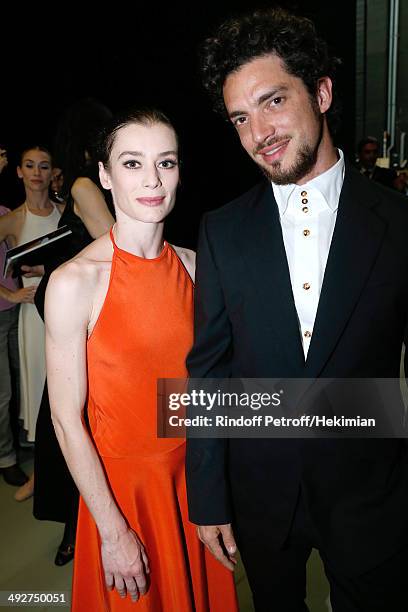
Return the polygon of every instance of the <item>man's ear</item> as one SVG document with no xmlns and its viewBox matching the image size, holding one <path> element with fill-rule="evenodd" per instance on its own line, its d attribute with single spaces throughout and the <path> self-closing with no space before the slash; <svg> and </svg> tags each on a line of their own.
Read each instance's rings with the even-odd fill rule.
<svg viewBox="0 0 408 612">
<path fill-rule="evenodd" d="M 17 175 L 21 180 L 23 177 L 23 176 L 20 166 L 17 166 Z"/>
<path fill-rule="evenodd" d="M 327 76 L 319 79 L 317 85 L 317 101 L 321 114 L 325 113 L 330 107 L 332 103 L 333 96 L 332 95 L 332 80 Z"/>
<path fill-rule="evenodd" d="M 98 162 L 99 172 L 99 176 L 101 184 L 104 189 L 110 190 L 112 186 L 111 183 L 110 176 L 103 164 L 102 162 Z"/>
</svg>

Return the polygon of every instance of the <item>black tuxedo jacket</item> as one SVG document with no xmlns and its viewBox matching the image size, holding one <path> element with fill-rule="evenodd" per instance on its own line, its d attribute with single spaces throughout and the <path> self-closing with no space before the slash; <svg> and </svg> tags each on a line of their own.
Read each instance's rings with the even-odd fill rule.
<svg viewBox="0 0 408 612">
<path fill-rule="evenodd" d="M 397 175 L 395 171 L 396 170 L 384 168 L 375 165 L 371 180 L 381 184 L 389 188 L 394 189 L 393 183 Z"/>
<path fill-rule="evenodd" d="M 222 208 L 207 214 L 202 221 L 198 248 L 195 329 L 195 342 L 187 360 L 190 377 L 274 377 L 398 378 L 402 346 L 407 334 L 408 294 L 408 207 L 403 197 L 365 179 L 347 163 L 345 177 L 308 356 L 305 363 L 277 206 L 270 183 L 264 181 L 239 198 Z M 305 497 L 320 544 L 332 561 L 352 576 L 375 566 L 408 542 L 408 464 L 406 441 L 397 439 L 244 439 L 216 440 L 189 439 L 187 445 L 186 471 L 190 518 L 195 524 L 222 524 L 232 521 L 237 533 L 257 533 L 270 538 L 277 549 L 283 544 L 289 530 L 300 489 Z"/>
</svg>

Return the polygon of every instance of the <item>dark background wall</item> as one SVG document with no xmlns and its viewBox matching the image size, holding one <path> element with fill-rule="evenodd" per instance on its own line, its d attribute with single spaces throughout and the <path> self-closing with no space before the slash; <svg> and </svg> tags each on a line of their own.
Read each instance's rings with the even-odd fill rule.
<svg viewBox="0 0 408 612">
<path fill-rule="evenodd" d="M 213 114 L 199 81 L 197 66 L 197 45 L 218 22 L 233 14 L 273 4 L 269 2 L 248 3 L 241 0 L 224 0 L 217 3 L 200 2 L 186 6 L 172 2 L 162 3 L 150 2 L 140 7 L 141 2 L 109 4 L 105 7 L 86 5 L 91 14 L 85 18 L 80 8 L 70 9 L 68 5 L 55 5 L 46 19 L 52 21 L 46 26 L 43 12 L 46 6 L 38 5 L 30 11 L 20 5 L 15 8 L 16 15 L 3 22 L 4 29 L 8 31 L 7 53 L 1 66 L 2 100 L 2 114 L 0 120 L 0 143 L 5 143 L 10 152 L 10 165 L 0 184 L 0 198 L 14 207 L 23 195 L 15 189 L 15 169 L 17 154 L 25 144 L 40 141 L 52 145 L 54 130 L 62 110 L 75 100 L 90 95 L 98 98 L 116 111 L 131 104 L 153 103 L 167 111 L 178 127 L 183 147 L 183 177 L 177 205 L 168 222 L 168 239 L 194 246 L 198 223 L 203 211 L 218 207 L 251 186 L 259 177 L 257 169 L 241 150 L 236 136 L 231 127 Z M 334 8 L 327 0 L 307 0 L 296 2 L 283 1 L 279 4 L 312 18 L 335 54 L 344 59 L 338 82 L 343 105 L 343 124 L 336 141 L 349 156 L 353 155 L 354 142 L 355 54 L 355 1 L 347 0 Z"/>
<path fill-rule="evenodd" d="M 388 92 L 390 37 L 391 0 L 356 0 L 356 111 L 355 115 L 356 127 L 356 141 L 367 135 L 375 136 L 382 145 L 384 132 L 388 130 L 387 114 L 388 106 Z M 405 144 L 405 153 L 401 146 L 401 133 L 408 133 L 408 81 L 406 77 L 408 69 L 408 2 L 403 0 L 398 3 L 398 33 L 397 37 L 398 51 L 396 55 L 397 69 L 395 129 L 395 137 L 394 146 L 389 155 L 391 165 L 395 167 L 400 165 L 402 160 L 407 158 L 408 140 Z M 391 144 L 389 138 L 387 146 Z"/>
</svg>

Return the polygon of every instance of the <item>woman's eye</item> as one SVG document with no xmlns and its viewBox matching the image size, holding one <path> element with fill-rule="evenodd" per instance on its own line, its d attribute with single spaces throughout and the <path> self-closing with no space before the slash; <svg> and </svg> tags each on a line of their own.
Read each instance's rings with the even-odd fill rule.
<svg viewBox="0 0 408 612">
<path fill-rule="evenodd" d="M 159 168 L 168 169 L 172 168 L 178 165 L 177 164 L 177 160 L 167 159 L 162 161 L 159 164 Z"/>
<path fill-rule="evenodd" d="M 140 167 L 140 163 L 136 160 L 129 160 L 125 162 L 124 161 L 124 166 L 132 169 Z"/>
</svg>

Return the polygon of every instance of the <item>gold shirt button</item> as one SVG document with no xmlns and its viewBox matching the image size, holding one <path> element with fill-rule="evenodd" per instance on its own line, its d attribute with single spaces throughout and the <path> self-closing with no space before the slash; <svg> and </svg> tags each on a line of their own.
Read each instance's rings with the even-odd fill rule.
<svg viewBox="0 0 408 612">
<path fill-rule="evenodd" d="M 303 234 L 305 237 L 309 236 L 311 232 L 309 231 L 311 230 L 306 229 L 304 231 L 303 229 Z"/>
<path fill-rule="evenodd" d="M 304 283 L 303 285 L 303 289 L 305 290 L 309 290 L 311 286 L 309 283 Z"/>
<path fill-rule="evenodd" d="M 304 204 L 304 205 L 308 203 L 308 200 L 305 198 L 302 199 L 302 204 Z"/>
<path fill-rule="evenodd" d="M 306 213 L 310 210 L 309 209 L 307 206 L 304 206 L 302 209 L 303 212 Z"/>
<path fill-rule="evenodd" d="M 305 331 L 304 333 L 304 337 L 309 338 L 312 336 L 311 332 L 309 331 Z"/>
<path fill-rule="evenodd" d="M 307 195 L 307 191 L 303 190 L 301 193 L 302 198 L 303 197 L 306 197 Z"/>
</svg>

